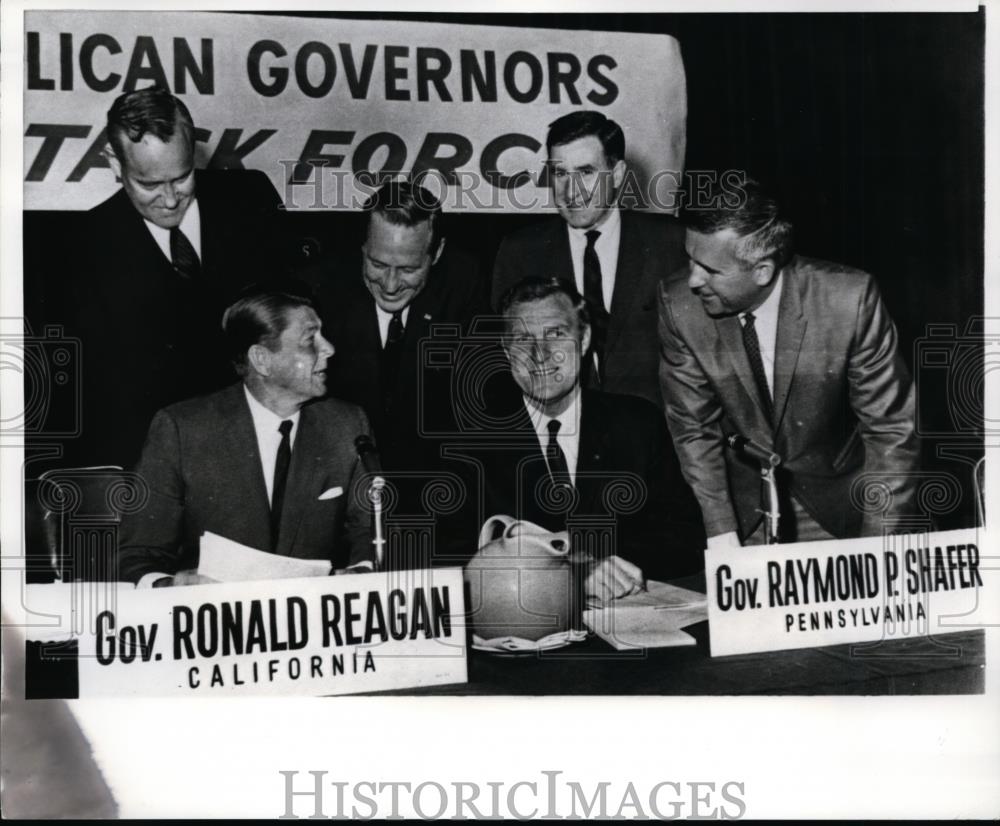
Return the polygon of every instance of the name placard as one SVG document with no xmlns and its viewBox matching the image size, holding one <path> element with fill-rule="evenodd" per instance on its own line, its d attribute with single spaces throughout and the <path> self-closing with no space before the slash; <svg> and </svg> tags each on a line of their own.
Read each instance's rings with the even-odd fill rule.
<svg viewBox="0 0 1000 826">
<path fill-rule="evenodd" d="M 894 639 L 967 630 L 984 625 L 983 602 L 984 571 L 992 567 L 983 563 L 984 532 L 972 529 L 954 531 L 713 550 L 706 551 L 706 574 L 711 652 L 715 656 Z"/>
<path fill-rule="evenodd" d="M 79 697 L 136 696 L 330 695 L 462 682 L 468 679 L 462 574 L 458 568 L 314 578 L 248 582 L 137 590 L 123 588 L 90 619 L 79 639 Z"/>
</svg>

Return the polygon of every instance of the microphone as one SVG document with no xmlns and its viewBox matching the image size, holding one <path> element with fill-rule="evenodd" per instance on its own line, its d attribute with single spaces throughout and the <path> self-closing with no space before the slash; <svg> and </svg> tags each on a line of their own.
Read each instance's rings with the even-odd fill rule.
<svg viewBox="0 0 1000 826">
<path fill-rule="evenodd" d="M 375 571 L 379 570 L 383 567 L 385 554 L 385 536 L 382 493 L 386 483 L 379 467 L 378 454 L 370 435 L 362 434 L 356 437 L 354 444 L 363 471 L 372 478 L 369 487 L 368 494 L 373 506 L 374 532 L 372 543 L 375 547 Z"/>
<path fill-rule="evenodd" d="M 771 467 L 776 467 L 781 464 L 782 460 L 779 455 L 757 444 L 751 440 L 738 434 L 733 433 L 726 436 L 726 442 L 732 449 Z"/>
<path fill-rule="evenodd" d="M 354 445 L 360 462 L 365 473 L 375 476 L 381 473 L 379 466 L 378 453 L 372 438 L 366 434 L 361 434 L 355 438 Z"/>
</svg>

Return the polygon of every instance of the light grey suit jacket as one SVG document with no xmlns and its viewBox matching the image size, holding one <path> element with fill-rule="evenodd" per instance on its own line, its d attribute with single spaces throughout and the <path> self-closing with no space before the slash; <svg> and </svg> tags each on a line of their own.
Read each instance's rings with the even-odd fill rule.
<svg viewBox="0 0 1000 826">
<path fill-rule="evenodd" d="M 911 511 L 920 454 L 915 431 L 913 382 L 898 352 L 897 333 L 870 274 L 819 260 L 796 257 L 783 269 L 774 370 L 774 427 L 767 419 L 755 386 L 738 317 L 710 318 L 682 276 L 664 282 L 660 287 L 659 328 L 661 347 L 660 379 L 668 422 L 684 473 L 700 502 L 709 537 L 737 529 L 744 539 L 760 521 L 760 482 L 758 465 L 724 446 L 725 436 L 735 432 L 777 452 L 784 459 L 779 479 L 822 527 L 838 538 L 882 533 L 882 518 Z M 860 475 L 877 486 L 864 490 L 853 484 Z"/>
</svg>

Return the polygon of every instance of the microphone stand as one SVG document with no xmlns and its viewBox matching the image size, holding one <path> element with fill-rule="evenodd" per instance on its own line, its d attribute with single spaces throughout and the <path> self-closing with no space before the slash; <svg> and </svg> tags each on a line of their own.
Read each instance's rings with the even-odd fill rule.
<svg viewBox="0 0 1000 826">
<path fill-rule="evenodd" d="M 746 437 L 734 433 L 726 436 L 725 441 L 732 448 L 748 458 L 755 460 L 759 463 L 761 480 L 765 503 L 764 510 L 758 509 L 758 513 L 762 513 L 764 517 L 765 544 L 774 544 L 778 542 L 778 533 L 780 518 L 780 507 L 775 472 L 776 467 L 781 464 L 782 458 L 774 452 L 755 443 Z"/>
<path fill-rule="evenodd" d="M 374 525 L 374 536 L 372 543 L 375 547 L 375 571 L 381 570 L 384 564 L 385 544 L 384 519 L 382 507 L 384 502 L 382 492 L 386 483 L 382 476 L 374 476 L 369 489 L 369 498 L 373 505 Z"/>
<path fill-rule="evenodd" d="M 765 496 L 766 508 L 763 512 L 765 535 L 765 544 L 776 544 L 778 540 L 778 529 L 780 518 L 780 510 L 774 465 L 760 461 L 760 472 Z"/>
</svg>

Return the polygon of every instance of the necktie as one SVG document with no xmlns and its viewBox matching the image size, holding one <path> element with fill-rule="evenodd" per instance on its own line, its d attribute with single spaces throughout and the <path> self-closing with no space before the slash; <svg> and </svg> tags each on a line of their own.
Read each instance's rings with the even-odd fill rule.
<svg viewBox="0 0 1000 826">
<path fill-rule="evenodd" d="M 271 530 L 271 544 L 272 550 L 276 550 L 277 546 L 284 495 L 291 455 L 290 434 L 294 423 L 290 420 L 285 420 L 280 423 L 279 428 L 281 439 L 277 453 L 273 480 L 270 522 Z"/>
<path fill-rule="evenodd" d="M 595 245 L 601 233 L 596 230 L 586 231 L 587 244 L 584 252 L 583 267 L 584 296 L 588 306 L 591 322 L 591 350 L 594 357 L 592 366 L 596 380 L 600 383 L 600 371 L 603 367 L 603 350 L 610 316 L 605 308 L 600 262 L 596 252 Z"/>
<path fill-rule="evenodd" d="M 553 419 L 548 422 L 547 428 L 549 435 L 546 451 L 551 480 L 554 485 L 571 485 L 570 475 L 567 462 L 564 454 L 558 443 L 557 437 L 561 424 L 557 419 Z"/>
<path fill-rule="evenodd" d="M 744 315 L 744 322 L 742 330 L 744 344 L 761 400 L 769 420 L 773 425 L 773 404 L 761 355 L 759 340 L 755 328 L 755 316 L 749 312 Z"/>
<path fill-rule="evenodd" d="M 194 279 L 200 274 L 200 260 L 192 244 L 179 227 L 172 227 L 170 231 L 170 251 L 172 264 L 178 273 L 185 278 Z"/>
<path fill-rule="evenodd" d="M 388 329 L 385 345 L 382 354 L 382 385 L 384 409 L 388 411 L 391 406 L 398 375 L 404 330 L 401 310 L 393 313 Z"/>
</svg>

